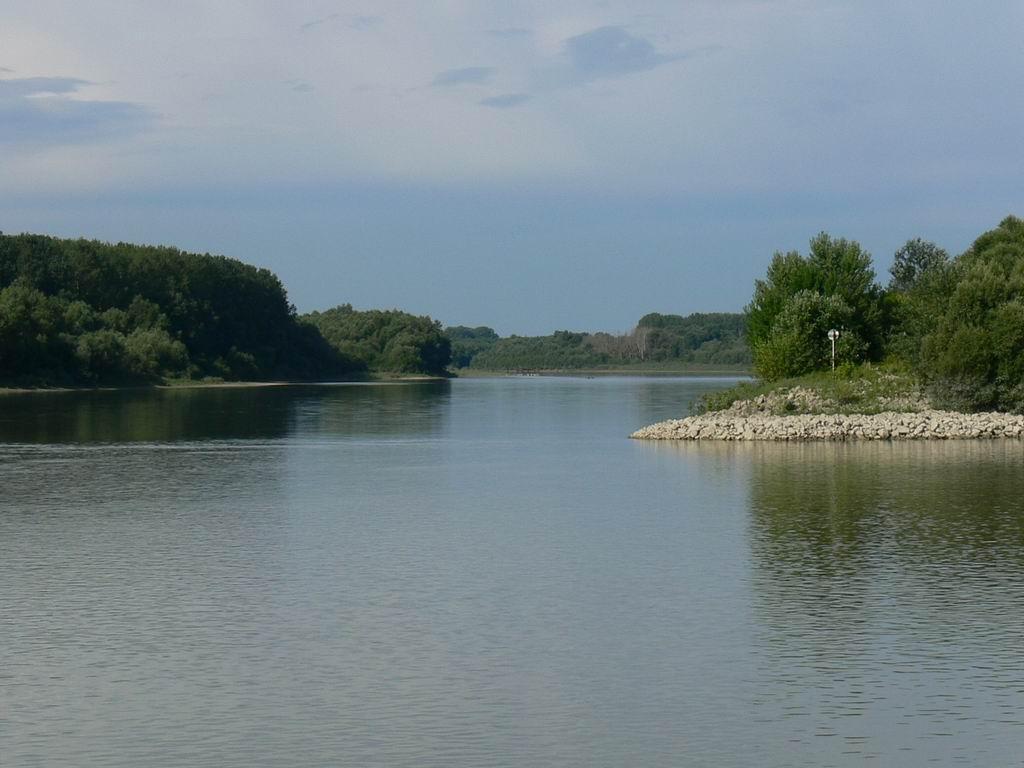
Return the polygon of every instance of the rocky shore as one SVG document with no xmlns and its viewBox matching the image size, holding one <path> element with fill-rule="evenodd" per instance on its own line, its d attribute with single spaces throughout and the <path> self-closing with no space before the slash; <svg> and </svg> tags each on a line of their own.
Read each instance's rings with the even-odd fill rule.
<svg viewBox="0 0 1024 768">
<path fill-rule="evenodd" d="M 658 423 L 643 428 L 630 435 L 635 439 L 670 440 L 771 441 L 921 440 L 1024 438 L 1024 415 L 1000 413 L 963 413 L 931 409 L 923 399 L 910 399 L 895 404 L 901 409 L 868 414 L 853 414 L 821 412 L 806 413 L 801 410 L 829 408 L 833 404 L 816 399 L 812 392 L 794 391 L 774 397 L 765 397 L 735 403 L 728 409 Z"/>
</svg>

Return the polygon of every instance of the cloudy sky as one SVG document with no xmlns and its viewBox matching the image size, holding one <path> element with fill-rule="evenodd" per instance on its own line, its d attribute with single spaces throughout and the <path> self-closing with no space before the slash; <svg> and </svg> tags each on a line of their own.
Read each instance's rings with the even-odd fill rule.
<svg viewBox="0 0 1024 768">
<path fill-rule="evenodd" d="M 395 307 L 432 315 L 447 324 L 490 325 L 502 333 L 547 333 L 555 329 L 627 331 L 644 312 L 738 311 L 775 250 L 802 249 L 819 230 L 858 240 L 873 253 L 881 277 L 904 240 L 921 235 L 957 253 L 1008 213 L 1024 215 L 1024 1 L 939 3 L 931 0 L 713 0 L 565 2 L 179 0 L 168 2 L 5 0 L 0 8 L 0 229 L 162 244 L 224 254 L 276 270 L 300 311 L 349 302 L 360 308 Z"/>
</svg>

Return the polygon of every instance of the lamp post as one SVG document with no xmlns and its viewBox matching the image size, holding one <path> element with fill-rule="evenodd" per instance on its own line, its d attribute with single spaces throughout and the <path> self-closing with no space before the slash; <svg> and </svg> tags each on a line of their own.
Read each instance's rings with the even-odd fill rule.
<svg viewBox="0 0 1024 768">
<path fill-rule="evenodd" d="M 836 341 L 839 337 L 839 331 L 835 329 L 830 329 L 827 334 L 828 337 L 831 342 L 831 354 L 832 358 L 831 361 L 833 374 L 835 370 L 835 349 Z"/>
</svg>

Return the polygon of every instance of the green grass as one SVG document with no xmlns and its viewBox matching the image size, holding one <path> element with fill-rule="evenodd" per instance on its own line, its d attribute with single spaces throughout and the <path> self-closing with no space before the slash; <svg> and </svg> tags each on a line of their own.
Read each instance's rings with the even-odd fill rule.
<svg viewBox="0 0 1024 768">
<path fill-rule="evenodd" d="M 799 377 L 769 382 L 757 380 L 740 383 L 727 389 L 705 395 L 692 408 L 695 413 L 724 410 L 737 401 L 753 399 L 762 395 L 778 395 L 797 387 L 812 391 L 824 401 L 822 407 L 813 411 L 822 413 L 867 414 L 893 410 L 893 401 L 916 399 L 920 388 L 919 381 L 907 370 L 898 366 L 864 364 L 859 366 L 847 366 L 835 371 L 816 372 Z M 780 397 L 782 403 L 780 413 L 796 413 L 797 409 Z"/>
</svg>

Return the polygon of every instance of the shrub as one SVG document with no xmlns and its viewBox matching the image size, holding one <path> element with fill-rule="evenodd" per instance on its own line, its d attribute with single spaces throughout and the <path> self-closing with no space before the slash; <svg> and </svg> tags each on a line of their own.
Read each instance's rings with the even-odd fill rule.
<svg viewBox="0 0 1024 768">
<path fill-rule="evenodd" d="M 851 328 L 853 324 L 853 309 L 837 296 L 824 296 L 810 289 L 799 292 L 790 299 L 776 318 L 768 338 L 754 348 L 755 368 L 759 376 L 769 381 L 800 375 L 831 366 L 831 344 L 827 336 L 829 329 L 840 329 L 840 336 L 836 344 L 836 362 L 854 364 L 865 360 L 868 344 Z"/>
<path fill-rule="evenodd" d="M 997 409 L 1021 411 L 1024 407 L 1024 291 L 1024 221 L 1009 216 L 996 229 L 982 235 L 951 267 L 953 278 L 946 281 L 945 302 L 933 302 L 929 330 L 922 340 L 919 367 L 935 404 L 964 410 Z"/>
<path fill-rule="evenodd" d="M 163 329 L 151 328 L 134 330 L 125 340 L 125 353 L 128 371 L 134 377 L 153 380 L 165 375 L 184 374 L 188 368 L 188 355 L 184 344 L 170 337 Z"/>
<path fill-rule="evenodd" d="M 855 242 L 821 233 L 810 241 L 809 255 L 805 257 L 796 252 L 775 253 L 765 279 L 756 281 L 754 297 L 747 309 L 748 337 L 754 350 L 767 343 L 776 331 L 776 325 L 794 297 L 801 292 L 810 292 L 825 297 L 837 297 L 849 310 L 844 326 L 865 346 L 863 354 L 870 360 L 881 359 L 886 323 L 882 291 L 876 283 L 870 255 Z"/>
</svg>

